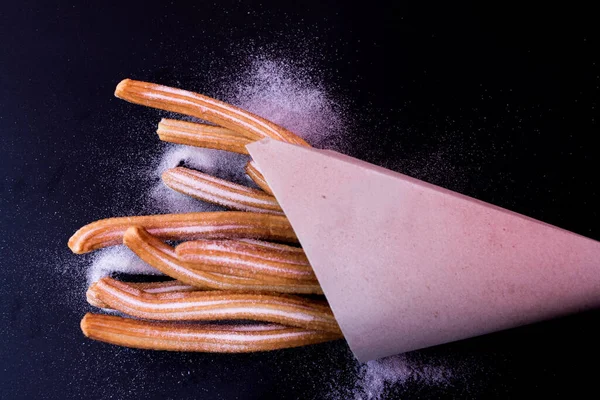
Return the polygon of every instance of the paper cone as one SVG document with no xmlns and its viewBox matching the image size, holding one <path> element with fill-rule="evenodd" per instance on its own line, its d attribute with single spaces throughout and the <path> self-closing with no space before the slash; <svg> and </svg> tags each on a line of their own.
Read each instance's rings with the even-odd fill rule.
<svg viewBox="0 0 600 400">
<path fill-rule="evenodd" d="M 590 239 L 507 210 L 335 152 L 308 148 L 267 139 L 247 146 L 296 232 L 352 351 L 360 362 L 466 338 L 542 320 L 600 305 L 600 243 Z"/>
</svg>

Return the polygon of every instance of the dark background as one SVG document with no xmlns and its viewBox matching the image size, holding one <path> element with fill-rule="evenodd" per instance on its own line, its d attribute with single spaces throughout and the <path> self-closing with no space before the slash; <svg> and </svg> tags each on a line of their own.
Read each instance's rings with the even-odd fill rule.
<svg viewBox="0 0 600 400">
<path fill-rule="evenodd" d="M 129 135 L 131 124 L 154 124 L 161 114 L 119 101 L 112 96 L 115 85 L 126 76 L 206 92 L 234 73 L 248 52 L 263 48 L 300 58 L 306 53 L 337 96 L 350 99 L 352 154 L 576 232 L 600 240 L 598 159 L 596 143 L 600 68 L 597 22 L 591 9 L 511 6 L 460 6 L 363 3 L 355 6 L 327 1 L 294 5 L 283 2 L 103 2 L 96 6 L 51 2 L 6 2 L 0 10 L 0 339 L 0 398 L 205 398 L 209 399 L 324 398 L 330 386 L 352 385 L 352 357 L 343 342 L 266 354 L 230 355 L 158 353 L 117 348 L 83 338 L 78 322 L 86 310 L 82 277 L 68 268 L 73 259 L 66 248 L 67 238 L 82 224 L 111 215 L 111 207 L 138 203 L 141 189 L 114 190 L 130 165 L 143 165 L 143 155 L 158 151 L 151 127 L 141 135 Z M 514 397 L 526 395 L 569 397 L 576 391 L 596 393 L 600 329 L 598 311 L 591 312 L 409 354 L 410 358 L 460 367 L 464 374 L 443 387 L 412 381 L 389 388 L 386 397 Z"/>
</svg>

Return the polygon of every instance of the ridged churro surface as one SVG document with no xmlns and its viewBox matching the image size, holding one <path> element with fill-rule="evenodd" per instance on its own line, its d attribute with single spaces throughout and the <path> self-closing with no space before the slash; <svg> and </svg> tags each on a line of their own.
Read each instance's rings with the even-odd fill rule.
<svg viewBox="0 0 600 400">
<path fill-rule="evenodd" d="M 238 275 L 253 277 L 311 280 L 316 281 L 316 277 L 305 255 L 301 249 L 282 245 L 271 246 L 264 242 L 247 242 L 239 240 L 200 240 L 184 242 L 176 247 L 177 257 L 193 266 L 197 265 L 201 268 L 223 273 L 234 273 Z"/>
<path fill-rule="evenodd" d="M 261 190 L 254 189 L 225 180 L 191 169 L 183 167 L 177 167 L 166 170 L 162 175 L 163 182 L 172 189 L 179 192 L 204 201 L 220 205 L 234 210 L 276 214 L 277 215 L 283 215 L 281 208 L 274 197 Z"/>
<path fill-rule="evenodd" d="M 266 325 L 260 324 L 230 325 L 179 324 L 160 322 L 143 321 L 115 316 L 88 313 L 83 318 L 80 325 L 85 336 L 97 340 L 122 346 L 145 349 L 173 351 L 185 351 L 227 353 L 241 353 L 273 350 L 310 345 L 337 339 L 342 335 L 326 332 L 309 330 L 272 324 Z"/>
<path fill-rule="evenodd" d="M 208 121 L 229 129 L 251 140 L 257 140 L 268 137 L 300 145 L 308 145 L 303 139 L 289 131 L 263 118 L 234 106 L 212 98 L 197 93 L 147 82 L 125 79 L 119 83 L 115 91 L 115 96 L 130 102 L 164 110 L 192 116 Z"/>
<path fill-rule="evenodd" d="M 192 266 L 178 258 L 175 249 L 156 238 L 140 227 L 131 227 L 124 234 L 124 244 L 140 257 L 144 261 L 169 276 L 187 284 L 198 287 L 225 290 L 239 290 L 268 291 L 284 293 L 311 294 L 323 294 L 317 281 L 281 280 L 273 283 L 256 278 L 251 278 L 229 274 L 224 274 L 204 271 Z"/>
<path fill-rule="evenodd" d="M 108 218 L 91 223 L 79 229 L 69 240 L 68 245 L 73 252 L 79 254 L 105 247 L 122 243 L 123 235 L 126 229 L 132 226 L 142 226 L 152 234 L 163 239 L 180 240 L 187 240 L 205 238 L 250 238 L 271 240 L 287 242 L 298 242 L 289 221 L 283 216 L 261 213 L 239 212 L 198 212 L 196 213 L 170 214 Z"/>
<path fill-rule="evenodd" d="M 184 321 L 248 320 L 269 322 L 315 330 L 339 333 L 339 328 L 328 306 L 324 303 L 295 296 L 267 293 L 228 291 L 196 291 L 174 292 L 158 294 L 146 292 L 128 284 L 109 278 L 103 278 L 92 285 L 87 291 L 111 308 L 138 318 L 157 320 Z"/>
</svg>

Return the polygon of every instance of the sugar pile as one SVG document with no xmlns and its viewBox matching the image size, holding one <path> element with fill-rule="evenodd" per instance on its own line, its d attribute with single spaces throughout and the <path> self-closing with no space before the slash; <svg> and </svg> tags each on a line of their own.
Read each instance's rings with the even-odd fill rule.
<svg viewBox="0 0 600 400">
<path fill-rule="evenodd" d="M 410 382 L 425 384 L 435 386 L 446 386 L 451 380 L 453 374 L 451 369 L 443 366 L 426 364 L 408 360 L 405 356 L 400 355 L 377 360 L 370 361 L 359 366 L 357 376 L 356 385 L 352 390 L 353 400 L 364 400 L 381 399 L 387 389 L 394 385 L 401 385 Z"/>
<path fill-rule="evenodd" d="M 281 60 L 275 61 L 258 56 L 251 65 L 247 73 L 243 74 L 230 90 L 225 92 L 227 101 L 268 119 L 284 127 L 301 136 L 316 148 L 335 142 L 341 144 L 344 140 L 339 141 L 335 140 L 348 133 L 348 123 L 345 110 L 345 104 L 334 99 L 325 88 L 324 84 L 318 81 L 305 70 L 299 70 L 289 63 Z"/>
<path fill-rule="evenodd" d="M 188 146 L 170 145 L 153 164 L 149 174 L 152 184 L 148 198 L 147 207 L 150 213 L 177 213 L 201 211 L 210 211 L 221 210 L 219 206 L 201 202 L 171 189 L 162 183 L 160 176 L 165 170 L 182 165 L 235 182 L 249 185 L 250 183 L 244 172 L 244 167 L 249 158 L 246 156 L 217 150 L 197 148 Z"/>
<path fill-rule="evenodd" d="M 161 273 L 138 258 L 131 250 L 123 246 L 115 246 L 103 249 L 94 254 L 94 257 L 87 272 L 87 281 L 89 285 L 103 277 L 115 273 L 122 273 L 146 275 L 159 275 Z"/>
</svg>

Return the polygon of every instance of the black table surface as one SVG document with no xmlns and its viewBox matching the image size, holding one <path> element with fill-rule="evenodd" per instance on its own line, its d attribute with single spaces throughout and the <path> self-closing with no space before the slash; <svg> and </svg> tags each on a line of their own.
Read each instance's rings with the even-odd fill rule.
<svg viewBox="0 0 600 400">
<path fill-rule="evenodd" d="M 0 311 L 0 398 L 137 398 L 276 399 L 353 398 L 357 394 L 342 388 L 352 387 L 356 365 L 344 342 L 262 354 L 232 355 L 153 352 L 119 348 L 84 338 L 78 324 L 86 310 L 83 273 L 77 270 L 65 242 L 78 226 L 111 215 L 116 205 L 138 202 L 142 184 L 118 182 L 158 150 L 153 125 L 162 114 L 113 98 L 114 85 L 126 76 L 209 93 L 243 67 L 247 56 L 262 51 L 302 63 L 309 62 L 334 96 L 346 99 L 351 122 L 348 139 L 351 154 L 598 240 L 600 235 L 597 141 L 600 81 L 598 28 L 592 9 L 508 6 L 454 6 L 435 4 L 315 2 L 101 2 L 94 6 L 62 1 L 12 2 L 0 8 Z M 442 386 L 416 379 L 390 385 L 381 398 L 572 396 L 574 391 L 597 392 L 597 361 L 600 354 L 600 314 L 593 310 L 562 318 L 408 354 L 422 365 L 443 363 L 459 371 Z M 135 135 L 130 134 L 134 124 L 148 124 Z"/>
</svg>

